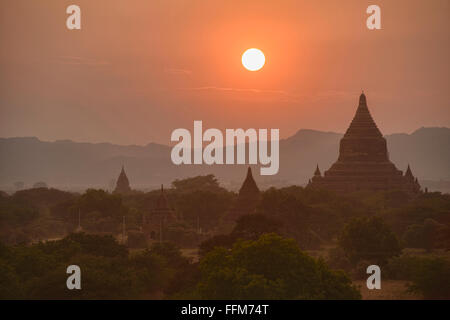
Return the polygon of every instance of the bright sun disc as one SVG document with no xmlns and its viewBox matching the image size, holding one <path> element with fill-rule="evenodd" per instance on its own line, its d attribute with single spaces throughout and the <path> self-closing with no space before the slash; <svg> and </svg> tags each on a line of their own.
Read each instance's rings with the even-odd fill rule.
<svg viewBox="0 0 450 320">
<path fill-rule="evenodd" d="M 246 50 L 242 56 L 242 63 L 245 68 L 250 71 L 255 71 L 259 70 L 264 66 L 265 62 L 265 57 L 262 51 L 258 49 L 254 48 L 253 48 Z"/>
</svg>

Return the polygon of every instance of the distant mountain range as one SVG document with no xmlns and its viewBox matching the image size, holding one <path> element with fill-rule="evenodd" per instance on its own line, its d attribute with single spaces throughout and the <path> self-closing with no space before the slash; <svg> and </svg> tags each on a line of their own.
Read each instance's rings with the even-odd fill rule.
<svg viewBox="0 0 450 320">
<path fill-rule="evenodd" d="M 244 165 L 186 165 L 176 166 L 172 164 L 170 157 L 171 147 L 152 143 L 145 146 L 123 146 L 106 143 L 79 143 L 68 140 L 51 142 L 44 142 L 34 137 L 29 138 L 0 138 L 0 189 L 13 191 L 15 182 L 23 181 L 27 188 L 39 181 L 44 181 L 50 186 L 63 189 L 81 190 L 90 187 L 111 189 L 124 163 L 132 187 L 139 189 L 152 189 L 163 183 L 168 184 L 175 179 L 196 175 L 214 173 L 218 178 L 223 186 L 233 189 L 238 188 L 245 176 L 246 170 Z M 273 176 L 259 176 L 259 170 L 254 171 L 255 178 L 263 188 L 272 185 L 278 186 L 294 184 L 305 184 L 312 175 L 317 163 L 323 172 L 337 159 L 341 134 L 337 133 L 302 129 L 292 136 L 280 141 L 280 172 Z M 390 158 L 400 170 L 404 171 L 409 163 L 415 176 L 426 184 L 439 181 L 450 181 L 450 128 L 421 128 L 411 134 L 394 134 L 386 136 Z"/>
</svg>

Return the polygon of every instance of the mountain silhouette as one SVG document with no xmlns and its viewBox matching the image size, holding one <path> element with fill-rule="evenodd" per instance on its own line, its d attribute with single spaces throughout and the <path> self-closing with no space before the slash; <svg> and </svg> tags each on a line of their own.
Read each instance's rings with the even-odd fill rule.
<svg viewBox="0 0 450 320">
<path fill-rule="evenodd" d="M 174 179 L 212 173 L 216 175 L 224 186 L 235 189 L 240 185 L 247 169 L 245 165 L 173 165 L 170 158 L 171 146 L 152 143 L 144 146 L 124 146 L 107 143 L 82 143 L 65 140 L 46 142 L 34 137 L 0 138 L 0 190 L 14 190 L 14 183 L 20 181 L 25 182 L 25 188 L 30 187 L 37 181 L 44 181 L 50 186 L 64 189 L 111 188 L 124 164 L 132 188 L 143 189 L 157 188 L 161 183 L 170 184 Z M 256 182 L 264 188 L 270 185 L 277 186 L 295 184 L 303 185 L 311 178 L 318 163 L 321 171 L 327 170 L 337 158 L 340 140 L 343 135 L 338 133 L 303 129 L 288 138 L 280 140 L 280 172 L 273 176 L 259 176 L 259 170 L 253 170 Z M 429 180 L 433 181 L 450 180 L 450 128 L 421 128 L 410 134 L 399 133 L 386 136 L 390 158 L 399 169 L 404 171 L 409 163 L 414 174 L 420 181 Z"/>
</svg>

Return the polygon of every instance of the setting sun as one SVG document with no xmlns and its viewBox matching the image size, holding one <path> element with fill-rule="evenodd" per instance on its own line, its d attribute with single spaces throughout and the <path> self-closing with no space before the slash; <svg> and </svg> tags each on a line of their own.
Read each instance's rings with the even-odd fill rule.
<svg viewBox="0 0 450 320">
<path fill-rule="evenodd" d="M 242 63 L 245 68 L 250 71 L 255 71 L 259 70 L 264 66 L 265 62 L 265 57 L 262 51 L 258 49 L 254 48 L 253 48 L 246 50 L 242 56 Z"/>
</svg>

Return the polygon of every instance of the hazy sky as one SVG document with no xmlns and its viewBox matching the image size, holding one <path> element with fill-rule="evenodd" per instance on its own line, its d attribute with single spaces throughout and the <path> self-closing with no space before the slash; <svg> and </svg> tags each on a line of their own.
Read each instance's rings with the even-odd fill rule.
<svg viewBox="0 0 450 320">
<path fill-rule="evenodd" d="M 353 116 L 361 89 L 365 90 L 372 115 L 383 133 L 410 132 L 422 126 L 450 126 L 450 0 L 415 1 L 411 0 L 367 1 L 200 0 L 1 0 L 0 8 L 0 137 L 35 136 L 43 140 L 70 139 L 77 141 L 108 142 L 124 144 L 169 143 L 171 132 L 177 128 L 192 128 L 194 120 L 203 120 L 204 128 L 280 128 L 281 137 L 289 136 L 302 128 L 344 132 Z M 250 47 L 260 48 L 266 54 L 266 65 L 258 72 L 246 71 L 241 64 L 241 54 Z M 82 31 L 66 30 L 66 6 L 77 3 L 82 9 Z M 377 3 L 381 8 L 382 30 L 369 31 L 366 27 L 366 7 Z"/>
</svg>

